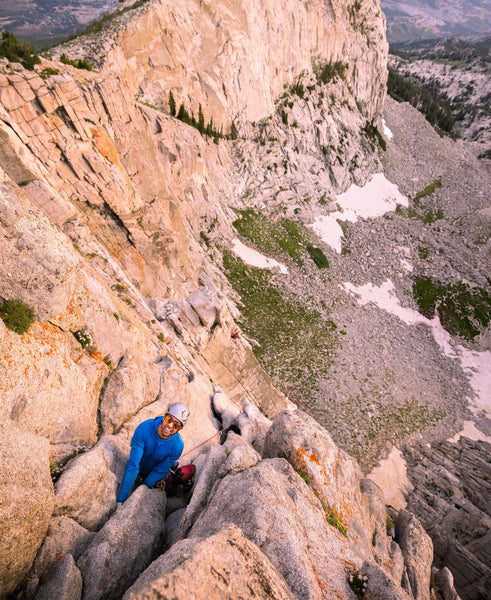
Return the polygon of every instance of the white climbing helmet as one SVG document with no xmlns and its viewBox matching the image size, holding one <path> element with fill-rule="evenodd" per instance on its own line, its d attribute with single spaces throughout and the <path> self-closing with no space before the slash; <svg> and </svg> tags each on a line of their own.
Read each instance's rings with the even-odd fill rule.
<svg viewBox="0 0 491 600">
<path fill-rule="evenodd" d="M 188 408 L 184 403 L 177 402 L 170 405 L 165 413 L 169 414 L 177 419 L 181 422 L 184 427 L 190 415 L 190 412 Z"/>
</svg>

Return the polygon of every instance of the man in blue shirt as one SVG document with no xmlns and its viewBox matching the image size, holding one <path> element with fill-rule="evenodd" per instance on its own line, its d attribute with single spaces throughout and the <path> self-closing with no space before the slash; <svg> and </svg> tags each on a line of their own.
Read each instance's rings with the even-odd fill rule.
<svg viewBox="0 0 491 600">
<path fill-rule="evenodd" d="M 160 480 L 166 479 L 170 467 L 178 460 L 182 453 L 184 444 L 179 432 L 188 420 L 190 412 L 184 404 L 178 402 L 170 405 L 165 415 L 144 421 L 136 429 L 132 439 L 130 457 L 126 466 L 117 500 L 118 503 L 123 503 L 128 497 L 136 478 L 140 475 L 143 479 L 143 484 L 152 489 Z"/>
</svg>

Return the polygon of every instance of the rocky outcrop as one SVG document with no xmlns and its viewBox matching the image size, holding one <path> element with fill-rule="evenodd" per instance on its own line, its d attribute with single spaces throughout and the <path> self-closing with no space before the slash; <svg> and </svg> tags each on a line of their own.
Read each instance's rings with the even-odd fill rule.
<svg viewBox="0 0 491 600">
<path fill-rule="evenodd" d="M 267 600 L 293 600 L 294 596 L 279 573 L 257 546 L 248 539 L 238 527 L 231 525 L 215 534 L 203 539 L 193 538 L 180 541 L 173 546 L 170 551 L 152 563 L 148 568 L 125 594 L 123 600 L 156 600 L 162 597 L 162 593 L 177 600 L 183 600 L 190 597 L 189 578 L 192 577 L 193 597 L 211 600 L 221 600 L 225 598 L 243 598 L 250 597 Z"/>
<path fill-rule="evenodd" d="M 13 422 L 8 420 L 0 423 L 0 478 L 2 482 L 0 489 L 0 503 L 2 527 L 0 542 L 0 598 L 4 600 L 16 588 L 31 566 L 37 551 L 45 536 L 53 509 L 53 488 L 50 476 L 48 454 L 49 445 L 46 440 L 28 432 Z"/>
<path fill-rule="evenodd" d="M 2 321 L 0 330 L 3 334 L 0 340 L 3 368 L 0 372 L 0 387 L 4 401 L 0 410 L 3 418 L 11 418 L 27 429 L 46 438 L 53 444 L 91 445 L 97 441 L 97 415 L 98 391 L 108 370 L 103 361 L 83 359 L 79 365 L 73 358 L 73 349 L 77 344 L 71 335 L 62 331 L 56 326 L 49 323 L 36 323 L 22 336 L 7 330 Z"/>
<path fill-rule="evenodd" d="M 20 194 L 4 170 L 0 166 L 0 253 L 3 258 L 0 267 L 0 278 L 2 282 L 1 296 L 6 300 L 21 300 L 31 307 L 40 321 L 44 321 L 63 311 L 68 304 L 77 274 L 79 256 L 65 236 L 60 233 L 46 215 L 34 208 L 24 195 Z M 0 75 L 0 90 L 16 94 L 12 87 L 2 87 L 3 79 Z M 4 97 L 0 92 L 0 101 Z"/>
<path fill-rule="evenodd" d="M 491 583 L 490 557 L 491 517 L 489 500 L 491 491 L 490 477 L 491 447 L 489 443 L 461 437 L 457 443 L 447 441 L 431 447 L 409 448 L 406 453 L 408 460 L 408 474 L 414 489 L 408 496 L 408 507 L 418 517 L 433 541 L 436 566 L 440 568 L 447 566 L 453 575 L 459 595 L 470 600 L 475 600 L 485 597 Z"/>
<path fill-rule="evenodd" d="M 160 553 L 167 551 L 127 594 L 144 597 L 162 585 L 187 598 L 179 568 L 202 572 L 201 597 L 221 596 L 225 588 L 244 596 L 353 599 L 352 584 L 367 586 L 367 596 L 384 600 L 427 597 L 430 552 L 416 519 L 400 517 L 400 546 L 386 531 L 386 509 L 378 487 L 365 479 L 355 461 L 338 449 L 328 433 L 301 412 L 277 414 L 292 405 L 261 367 L 252 348 L 258 345 L 238 329 L 229 286 L 222 271 L 223 249 L 230 246 L 236 209 L 250 208 L 308 222 L 317 212 L 335 210 L 334 195 L 353 181 L 362 183 L 378 163 L 376 141 L 384 93 L 386 45 L 377 1 L 349 4 L 316 0 L 248 0 L 244 3 L 152 0 L 120 15 L 128 26 L 102 36 L 104 71 L 91 73 L 47 60 L 33 73 L 0 60 L 0 183 L 8 201 L 0 213 L 9 293 L 32 303 L 41 320 L 21 337 L 0 324 L 2 413 L 13 439 L 25 440 L 26 459 L 14 464 L 12 448 L 7 443 L 7 492 L 20 489 L 20 502 L 8 500 L 2 570 L 9 594 L 28 571 L 40 547 L 23 594 L 79 596 L 81 571 L 83 600 L 120 598 Z M 192 415 L 183 432 L 185 461 L 196 458 L 196 486 L 183 515 L 188 497 L 168 503 L 163 491 L 139 487 L 122 506 L 116 508 L 116 495 L 134 430 L 144 420 L 163 413 L 171 401 L 184 401 Z M 171 89 L 177 102 L 226 128 L 235 120 L 241 139 L 213 141 L 170 114 L 168 100 Z M 68 457 L 78 444 L 93 445 L 102 433 L 113 433 L 67 464 L 55 487 L 54 520 L 47 440 L 53 457 Z M 329 296 L 325 303 L 339 306 L 339 290 L 325 273 L 315 280 Z M 233 427 L 223 446 L 216 445 L 217 413 L 224 428 Z M 295 271 L 292 290 L 307 287 L 308 268 Z M 317 67 L 331 63 L 337 74 L 320 75 Z M 11 420 L 44 436 L 39 443 Z M 63 49 L 83 51 L 86 37 Z M 41 288 L 37 298 L 28 276 Z M 23 468 L 35 463 L 25 480 Z M 50 519 L 52 529 L 42 541 Z"/>
<path fill-rule="evenodd" d="M 66 554 L 52 567 L 47 575 L 47 580 L 40 587 L 35 597 L 35 600 L 52 600 L 56 598 L 59 600 L 80 600 L 82 589 L 82 578 L 73 558 L 70 554 Z"/>
<path fill-rule="evenodd" d="M 136 357 L 126 356 L 122 360 L 117 369 L 111 376 L 100 404 L 101 423 L 105 434 L 110 434 L 118 430 L 125 421 L 136 414 L 142 408 L 156 399 L 160 391 L 160 371 L 156 364 L 146 364 Z"/>
<path fill-rule="evenodd" d="M 347 540 L 334 528 L 327 524 L 321 503 L 293 469 L 284 459 L 268 459 L 234 476 L 228 476 L 220 481 L 206 509 L 197 520 L 190 532 L 190 537 L 204 537 L 216 533 L 231 522 L 240 527 L 247 537 L 259 547 L 283 576 L 296 598 L 321 598 L 323 594 L 346 596 L 348 587 L 344 562 L 355 563 L 355 558 L 348 548 Z"/>
<path fill-rule="evenodd" d="M 82 527 L 75 520 L 62 516 L 52 518 L 49 524 L 46 536 L 37 554 L 34 562 L 29 574 L 25 590 L 27 599 L 32 597 L 38 587 L 41 580 L 52 579 L 51 569 L 57 564 L 60 558 L 69 556 L 76 561 L 86 549 L 92 538 L 95 534 Z M 73 570 L 70 566 L 66 571 L 73 574 Z M 55 577 L 53 579 L 56 580 L 59 578 Z"/>
<path fill-rule="evenodd" d="M 416 600 L 430 600 L 430 580 L 431 572 L 428 567 L 431 566 L 433 558 L 433 547 L 430 539 L 428 535 L 424 530 L 421 524 L 412 513 L 401 509 L 395 520 L 395 538 L 402 551 L 403 556 L 410 589 L 408 589 Z"/>
<path fill-rule="evenodd" d="M 150 490 L 145 486 L 140 486 L 124 504 L 120 506 L 107 524 L 96 534 L 88 548 L 77 562 L 84 579 L 83 600 L 117 600 L 138 576 L 155 558 L 162 543 L 165 519 L 165 494 L 159 489 Z"/>
<path fill-rule="evenodd" d="M 328 512 L 332 512 L 347 529 L 353 537 L 361 539 L 363 547 L 369 546 L 369 541 L 374 533 L 367 525 L 373 525 L 369 516 L 367 496 L 363 496 L 360 486 L 363 475 L 356 461 L 337 447 L 327 432 L 311 417 L 298 410 L 293 412 L 283 411 L 275 420 L 267 435 L 263 452 L 263 457 L 285 457 L 292 465 L 310 484 Z M 376 528 L 381 531 L 385 526 L 385 515 L 381 523 L 377 523 Z"/>
<path fill-rule="evenodd" d="M 65 515 L 75 520 L 84 527 L 92 531 L 100 529 L 116 506 L 116 500 L 119 484 L 122 478 L 125 463 L 129 454 L 129 448 L 120 449 L 121 441 L 105 435 L 96 446 L 87 452 L 73 459 L 55 484 L 55 515 Z"/>
</svg>

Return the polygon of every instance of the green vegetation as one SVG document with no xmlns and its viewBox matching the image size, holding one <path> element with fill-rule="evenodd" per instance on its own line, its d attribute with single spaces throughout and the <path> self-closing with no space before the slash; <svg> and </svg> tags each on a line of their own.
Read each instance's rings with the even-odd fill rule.
<svg viewBox="0 0 491 600">
<path fill-rule="evenodd" d="M 426 224 L 432 224 L 436 221 L 441 219 L 445 216 L 441 210 L 434 211 L 428 210 L 421 206 L 420 201 L 421 199 L 434 193 L 438 189 L 442 187 L 441 177 L 430 183 L 421 191 L 414 196 L 413 201 L 415 208 L 410 208 L 406 209 L 401 206 L 397 206 L 396 213 L 419 220 Z"/>
<path fill-rule="evenodd" d="M 170 90 L 169 93 L 169 106 L 170 114 L 175 117 L 177 113 L 176 112 L 176 103 L 173 94 L 172 90 Z"/>
<path fill-rule="evenodd" d="M 325 511 L 326 516 L 326 520 L 329 524 L 337 529 L 346 537 L 348 537 L 347 527 L 342 523 L 335 509 L 330 510 L 326 507 L 324 503 L 322 503 Z"/>
<path fill-rule="evenodd" d="M 214 142 L 218 143 L 219 139 L 226 139 L 233 140 L 237 139 L 237 130 L 233 124 L 229 134 L 224 134 L 222 126 L 218 131 L 213 122 L 213 117 L 206 125 L 201 104 L 199 104 L 198 119 L 196 119 L 193 113 L 189 114 L 182 102 L 176 115 L 176 106 L 172 91 L 169 91 L 169 109 L 171 114 L 181 121 L 197 129 L 200 133 L 202 135 L 213 138 Z"/>
<path fill-rule="evenodd" d="M 387 148 L 385 140 L 374 123 L 371 121 L 366 123 L 366 125 L 362 128 L 367 137 L 373 142 L 377 142 L 385 152 Z"/>
<path fill-rule="evenodd" d="M 437 310 L 442 324 L 449 333 L 471 341 L 487 327 L 491 318 L 491 284 L 487 289 L 479 287 L 472 287 L 462 281 L 452 284 L 446 284 L 424 277 L 415 277 L 413 283 L 413 294 L 421 313 L 429 319 L 433 318 Z"/>
<path fill-rule="evenodd" d="M 300 98 L 303 99 L 305 95 L 305 89 L 303 85 L 302 78 L 302 74 L 300 74 L 297 80 L 291 85 L 290 90 L 291 94 L 296 95 Z"/>
<path fill-rule="evenodd" d="M 406 101 L 423 113 L 428 121 L 442 131 L 451 134 L 455 123 L 451 108 L 450 103 L 434 90 L 427 89 L 419 82 L 414 79 L 403 77 L 394 70 L 389 68 L 387 85 L 388 93 L 396 100 L 400 102 Z"/>
<path fill-rule="evenodd" d="M 164 343 L 165 339 L 163 333 L 159 333 L 157 336 L 158 340 L 163 343 Z"/>
<path fill-rule="evenodd" d="M 70 460 L 83 453 L 90 450 L 91 446 L 77 446 L 73 452 L 63 459 L 57 464 L 55 461 L 51 460 L 49 464 L 51 477 L 54 484 L 66 469 L 67 466 Z"/>
<path fill-rule="evenodd" d="M 309 485 L 310 483 L 310 479 L 307 473 L 301 470 L 296 471 L 299 475 L 303 480 L 303 481 Z"/>
<path fill-rule="evenodd" d="M 254 347 L 254 353 L 272 377 L 276 385 L 295 401 L 303 398 L 307 399 L 316 388 L 319 377 L 326 374 L 335 357 L 335 352 L 339 345 L 335 324 L 317 310 L 310 307 L 306 301 L 299 300 L 280 283 L 270 271 L 249 267 L 229 251 L 225 251 L 223 258 L 224 268 L 229 280 L 234 288 L 240 295 L 242 302 L 241 328 L 250 336 L 258 341 L 259 345 Z"/>
<path fill-rule="evenodd" d="M 49 67 L 45 67 L 39 74 L 42 79 L 46 79 L 50 76 L 59 74 L 59 70 L 55 68 Z"/>
<path fill-rule="evenodd" d="M 255 245 L 261 251 L 272 256 L 280 256 L 286 253 L 300 266 L 302 266 L 307 253 L 319 269 L 329 268 L 329 262 L 321 249 L 311 244 L 309 240 L 309 234 L 301 223 L 284 218 L 276 222 L 272 221 L 265 216 L 250 209 L 248 210 L 238 211 L 239 217 L 233 224 L 237 231 Z"/>
<path fill-rule="evenodd" d="M 393 519 L 389 513 L 386 513 L 386 531 L 388 535 L 389 535 L 391 531 L 395 526 L 394 520 Z"/>
<path fill-rule="evenodd" d="M 319 64 L 314 64 L 313 67 L 314 73 L 317 79 L 318 84 L 326 84 L 332 81 L 337 77 L 338 77 L 344 80 L 347 67 L 347 65 L 341 61 L 334 62 L 330 61 L 329 63 Z"/>
<path fill-rule="evenodd" d="M 6 300 L 0 307 L 0 317 L 4 322 L 6 327 L 18 334 L 21 335 L 27 332 L 35 319 L 35 311 L 22 301 L 20 300 Z"/>
<path fill-rule="evenodd" d="M 0 46 L 0 57 L 6 58 L 12 62 L 20 62 L 27 70 L 34 70 L 34 66 L 41 62 L 39 57 L 32 46 L 27 43 L 26 41 L 20 42 L 13 33 L 4 30 L 1 35 Z"/>
<path fill-rule="evenodd" d="M 64 52 L 60 57 L 60 61 L 64 64 L 73 66 L 79 69 L 84 69 L 90 71 L 93 69 L 93 65 L 86 59 L 69 59 L 67 55 Z"/>
<path fill-rule="evenodd" d="M 406 209 L 400 206 L 398 206 L 395 212 L 398 214 L 411 218 L 419 220 L 426 224 L 432 224 L 438 220 L 442 219 L 444 216 L 443 212 L 440 209 L 434 212 L 429 210 L 422 213 L 410 208 Z"/>
<path fill-rule="evenodd" d="M 420 245 L 417 250 L 419 258 L 423 260 L 427 259 L 429 255 L 429 251 L 428 247 Z"/>
<path fill-rule="evenodd" d="M 329 268 L 329 262 L 327 258 L 321 249 L 310 244 L 307 244 L 306 247 L 307 251 L 312 259 L 319 269 Z"/>
<path fill-rule="evenodd" d="M 413 203 L 418 203 L 420 199 L 429 195 L 433 194 L 436 189 L 440 189 L 442 186 L 441 178 L 438 178 L 425 187 L 422 191 L 418 192 L 413 199 Z"/>
<path fill-rule="evenodd" d="M 149 0 L 138 0 L 129 6 L 113 12 L 111 13 L 107 13 L 98 20 L 90 24 L 86 28 L 81 34 L 77 34 L 70 39 L 78 37 L 78 35 L 93 34 L 97 34 L 109 28 L 109 27 L 116 18 L 129 11 L 140 7 L 145 4 Z"/>
<path fill-rule="evenodd" d="M 350 587 L 355 594 L 359 599 L 363 599 L 366 592 L 368 583 L 368 579 L 366 575 L 362 576 L 359 572 L 353 572 L 349 574 L 347 579 Z"/>
<path fill-rule="evenodd" d="M 73 334 L 76 339 L 80 344 L 82 348 L 82 349 L 86 349 L 92 342 L 92 338 L 90 332 L 89 332 L 85 330 L 78 330 Z"/>
</svg>

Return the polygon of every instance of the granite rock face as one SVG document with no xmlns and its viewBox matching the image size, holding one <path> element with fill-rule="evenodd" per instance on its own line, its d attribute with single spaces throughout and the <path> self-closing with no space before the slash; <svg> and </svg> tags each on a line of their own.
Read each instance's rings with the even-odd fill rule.
<svg viewBox="0 0 491 600">
<path fill-rule="evenodd" d="M 59 600 L 80 600 L 82 591 L 82 578 L 79 570 L 76 565 L 73 557 L 69 554 L 65 554 L 50 570 L 47 576 L 47 581 L 42 584 L 35 596 L 35 600 L 51 600 L 55 598 Z"/>
<path fill-rule="evenodd" d="M 48 573 L 62 556 L 70 556 L 76 560 L 86 549 L 92 538 L 95 534 L 80 526 L 75 520 L 62 516 L 60 517 L 53 517 L 50 521 L 46 536 L 37 554 L 34 562 L 29 574 L 26 589 L 26 597 L 31 597 L 38 586 L 40 579 L 48 576 Z"/>
<path fill-rule="evenodd" d="M 97 393 L 107 368 L 103 362 L 86 357 L 79 361 L 73 360 L 72 351 L 74 343 L 73 336 L 62 331 L 50 323 L 36 323 L 22 336 L 5 329 L 3 321 L 0 326 L 3 332 L 0 347 L 3 359 L 0 374 L 0 389 L 4 399 L 0 411 L 4 418 L 11 418 L 27 429 L 46 438 L 53 444 L 69 443 L 75 445 L 94 444 L 97 440 Z"/>
<path fill-rule="evenodd" d="M 129 419 L 142 408 L 156 399 L 160 391 L 160 372 L 157 364 L 145 363 L 136 357 L 128 356 L 122 360 L 117 369 L 111 376 L 100 405 L 101 422 L 104 432 L 110 434 L 119 429 L 125 420 Z"/>
<path fill-rule="evenodd" d="M 385 38 L 385 20 L 377 1 L 363 2 L 353 10 L 342 2 L 334 0 L 327 3 L 317 0 L 307 5 L 299 0 L 248 0 L 239 5 L 229 0 L 221 0 L 210 6 L 191 0 L 181 0 L 177 3 L 160 0 L 154 2 L 125 24 L 124 34 L 115 31 L 103 49 L 94 54 L 105 70 L 120 74 L 130 81 L 134 91 L 139 91 L 148 102 L 167 105 L 168 91 L 173 90 L 178 107 L 181 102 L 196 114 L 201 103 L 207 123 L 210 119 L 228 129 L 233 118 L 239 115 L 249 121 L 256 121 L 273 112 L 274 100 L 282 93 L 284 84 L 289 84 L 302 70 L 311 70 L 313 61 L 328 63 L 350 59 L 346 76 L 358 100 L 364 104 L 367 116 L 370 120 L 380 112 L 385 94 L 387 44 Z M 96 50 L 96 45 L 87 40 L 84 51 Z"/>
<path fill-rule="evenodd" d="M 293 600 L 294 596 L 286 584 L 283 578 L 257 546 L 248 539 L 238 527 L 231 525 L 204 539 L 193 538 L 180 541 L 173 546 L 170 551 L 152 563 L 129 589 L 124 596 L 124 600 L 156 600 L 162 597 L 162 593 L 177 600 L 188 598 L 199 598 L 216 600 L 252 597 L 267 600 Z M 187 582 L 191 573 L 193 581 L 192 592 Z"/>
<path fill-rule="evenodd" d="M 7 300 L 21 300 L 31 307 L 41 322 L 61 312 L 68 304 L 77 274 L 79 257 L 65 236 L 60 233 L 46 215 L 34 208 L 24 195 L 20 195 L 0 166 L 0 251 L 2 258 L 0 266 L 0 278 L 2 282 L 2 297 Z"/>
<path fill-rule="evenodd" d="M 384 19 L 376 0 L 349 5 L 335 0 L 247 0 L 243 3 L 153 0 L 129 11 L 131 0 L 125 0 L 120 22 L 92 40 L 86 36 L 52 52 L 99 56 L 101 71 L 88 72 L 47 59 L 34 73 L 0 59 L 0 248 L 6 257 L 0 272 L 9 297 L 18 296 L 35 307 L 39 321 L 23 337 L 10 332 L 0 323 L 1 453 L 7 486 L 2 490 L 3 528 L 0 577 L 9 594 L 27 573 L 40 549 L 25 585 L 26 598 L 35 595 L 79 596 L 82 573 L 82 599 L 118 599 L 126 592 L 136 598 L 158 593 L 156 586 L 165 585 L 178 597 L 238 596 L 352 600 L 348 575 L 367 575 L 371 597 L 383 600 L 426 598 L 430 557 L 427 543 L 415 519 L 401 519 L 401 546 L 386 533 L 386 509 L 377 486 L 364 479 L 356 462 L 338 448 L 324 429 L 300 412 L 279 413 L 292 405 L 260 366 L 251 341 L 237 326 L 238 312 L 222 267 L 222 250 L 231 246 L 237 209 L 254 209 L 309 222 L 316 213 L 335 210 L 334 196 L 354 181 L 362 184 L 378 166 L 377 146 L 365 132 L 381 124 L 386 79 Z M 173 400 L 187 403 L 192 415 L 182 434 L 185 444 L 184 462 L 195 458 L 197 473 L 193 496 L 167 502 L 164 492 L 140 486 L 121 507 L 116 507 L 116 493 L 129 452 L 130 439 L 138 424 L 163 413 Z M 239 139 L 214 141 L 170 114 L 169 91 L 180 104 L 229 131 L 233 122 Z M 55 486 L 54 511 L 48 459 L 69 456 L 81 444 L 89 446 L 96 446 L 69 462 Z M 181 569 L 201 572 L 201 585 L 182 586 Z M 224 446 L 217 445 L 219 427 L 211 403 L 225 428 L 232 427 Z M 319 67 L 336 64 L 337 75 L 323 82 Z M 187 504 L 184 513 L 176 511 L 165 537 L 166 514 Z M 414 564 L 421 545 L 424 562 Z M 256 449 L 265 446 L 262 460 Z"/>
<path fill-rule="evenodd" d="M 125 459 L 129 454 L 121 451 L 116 442 L 112 440 L 110 436 L 104 436 L 96 446 L 87 452 L 73 459 L 55 484 L 55 515 L 62 515 L 70 517 L 89 530 L 96 531 L 104 524 L 115 507 L 118 488 L 123 474 Z"/>
<path fill-rule="evenodd" d="M 491 496 L 491 445 L 483 441 L 474 441 L 462 436 L 457 443 L 446 441 L 432 447 L 431 451 L 426 448 L 409 448 L 407 452 L 409 477 L 415 488 L 408 498 L 408 508 L 418 517 L 433 541 L 436 566 L 441 569 L 446 565 L 453 575 L 459 594 L 470 600 L 485 597 L 491 583 L 491 570 L 489 566 L 491 557 L 491 517 L 489 500 Z"/>
<path fill-rule="evenodd" d="M 108 600 L 120 598 L 123 593 L 158 554 L 162 542 L 165 523 L 165 494 L 159 489 L 149 489 L 142 484 L 130 497 L 95 536 L 87 549 L 77 562 L 84 579 L 83 600 Z"/>
<path fill-rule="evenodd" d="M 0 596 L 3 600 L 9 596 L 27 573 L 45 536 L 53 509 L 54 502 L 53 489 L 49 471 L 48 451 L 49 445 L 46 440 L 27 431 L 11 421 L 7 421 L 0 423 L 0 476 L 2 483 L 0 490 L 0 509 L 2 533 L 0 540 Z"/>
<path fill-rule="evenodd" d="M 355 558 L 348 546 L 347 540 L 338 531 L 327 524 L 321 503 L 305 483 L 284 459 L 268 459 L 262 461 L 256 466 L 234 475 L 227 476 L 220 481 L 211 500 L 190 531 L 190 537 L 206 537 L 233 523 L 242 529 L 246 536 L 259 547 L 283 576 L 296 598 L 320 598 L 326 595 L 346 597 L 349 592 L 344 562 L 355 563 Z"/>
</svg>

